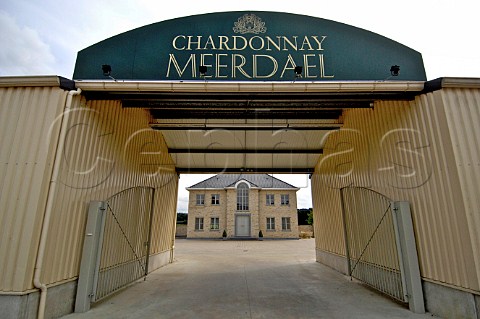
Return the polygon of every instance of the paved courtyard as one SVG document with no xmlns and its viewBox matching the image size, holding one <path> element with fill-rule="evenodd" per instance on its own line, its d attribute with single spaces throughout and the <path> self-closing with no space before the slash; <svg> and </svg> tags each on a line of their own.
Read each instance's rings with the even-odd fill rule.
<svg viewBox="0 0 480 319">
<path fill-rule="evenodd" d="M 176 241 L 176 252 L 175 263 L 162 268 L 149 275 L 146 281 L 140 281 L 96 306 L 86 313 L 67 315 L 64 319 L 136 318 L 146 319 L 155 318 L 297 318 L 432 318 L 430 314 L 420 315 L 413 314 L 406 308 L 325 266 L 315 262 L 314 239 L 289 240 L 239 241 L 189 240 L 181 239 Z"/>
</svg>

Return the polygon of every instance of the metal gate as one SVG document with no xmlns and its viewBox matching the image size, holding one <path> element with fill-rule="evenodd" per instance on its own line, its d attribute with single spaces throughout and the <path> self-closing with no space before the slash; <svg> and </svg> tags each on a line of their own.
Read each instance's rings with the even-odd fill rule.
<svg viewBox="0 0 480 319">
<path fill-rule="evenodd" d="M 134 187 L 120 192 L 105 201 L 94 201 L 90 202 L 86 227 L 75 305 L 75 312 L 85 312 L 89 310 L 92 303 L 97 302 L 135 281 L 147 275 L 149 261 L 152 221 L 154 207 L 155 189 L 148 187 Z"/>
<path fill-rule="evenodd" d="M 399 244 L 399 236 L 394 213 L 394 204 L 390 199 L 381 194 L 366 188 L 358 187 L 348 187 L 340 189 L 342 204 L 347 258 L 349 275 L 362 281 L 372 287 L 402 302 L 408 302 L 401 252 Z"/>
<path fill-rule="evenodd" d="M 147 187 L 135 187 L 123 191 L 111 197 L 105 202 L 104 223 L 103 231 L 100 235 L 101 254 L 98 260 L 93 285 L 95 289 L 91 301 L 96 302 L 110 295 L 118 290 L 148 274 L 148 263 L 151 234 L 151 224 L 154 196 L 154 189 Z"/>
</svg>

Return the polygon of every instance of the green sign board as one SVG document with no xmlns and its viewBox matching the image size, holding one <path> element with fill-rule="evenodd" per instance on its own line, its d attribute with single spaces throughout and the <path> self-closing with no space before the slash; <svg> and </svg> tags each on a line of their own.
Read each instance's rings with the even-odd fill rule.
<svg viewBox="0 0 480 319">
<path fill-rule="evenodd" d="M 103 80 L 110 76 L 118 80 L 193 80 L 246 81 L 329 81 L 372 80 L 412 80 L 425 81 L 426 77 L 421 54 L 401 44 L 382 36 L 365 30 L 329 20 L 287 13 L 250 11 L 246 12 L 228 12 L 205 14 L 174 19 L 145 26 L 115 36 L 88 47 L 78 53 L 73 79 Z M 392 66 L 399 66 L 398 75 L 392 76 Z M 102 65 L 110 65 L 111 73 L 106 72 L 102 71 Z"/>
</svg>

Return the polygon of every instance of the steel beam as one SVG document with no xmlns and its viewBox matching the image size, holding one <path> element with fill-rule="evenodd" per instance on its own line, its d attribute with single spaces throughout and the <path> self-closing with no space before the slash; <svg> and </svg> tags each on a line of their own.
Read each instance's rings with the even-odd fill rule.
<svg viewBox="0 0 480 319">
<path fill-rule="evenodd" d="M 324 110 L 311 110 L 305 111 L 290 109 L 292 110 L 260 110 L 256 109 L 234 110 L 218 110 L 214 108 L 201 108 L 194 110 L 166 109 L 151 109 L 150 112 L 153 118 L 158 119 L 285 119 L 331 119 L 336 120 L 341 116 L 342 112 L 341 110 L 332 110 L 328 111 Z"/>
<path fill-rule="evenodd" d="M 337 130 L 341 129 L 341 125 L 333 126 L 269 126 L 246 126 L 242 125 L 236 126 L 232 125 L 228 126 L 220 125 L 211 126 L 199 125 L 186 125 L 154 124 L 150 124 L 152 129 L 157 130 L 168 131 L 191 130 L 203 131 L 214 130 L 237 131 L 278 131 L 282 130 L 289 131 L 326 131 Z"/>
<path fill-rule="evenodd" d="M 187 148 L 183 149 L 175 148 L 169 148 L 168 151 L 171 154 L 322 154 L 324 149 L 207 149 L 191 149 Z"/>
</svg>

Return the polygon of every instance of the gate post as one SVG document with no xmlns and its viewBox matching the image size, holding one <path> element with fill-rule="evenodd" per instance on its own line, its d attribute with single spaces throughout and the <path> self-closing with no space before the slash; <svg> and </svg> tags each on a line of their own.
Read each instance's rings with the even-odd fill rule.
<svg viewBox="0 0 480 319">
<path fill-rule="evenodd" d="M 345 254 L 347 262 L 347 274 L 348 276 L 352 276 L 352 272 L 350 258 L 350 251 L 348 233 L 347 227 L 346 212 L 344 193 L 345 188 L 341 188 L 340 191 L 340 196 L 342 213 L 343 227 L 344 234 L 345 248 Z"/>
<path fill-rule="evenodd" d="M 105 214 L 104 214 L 106 203 L 101 201 L 92 201 L 89 205 L 84 241 L 81 263 L 79 277 L 77 287 L 77 291 L 75 305 L 75 312 L 87 312 L 90 308 L 91 299 L 94 289 L 94 278 L 98 262 L 99 252 L 101 249 L 101 237 L 105 221 Z"/>
<path fill-rule="evenodd" d="M 147 274 L 148 276 L 151 245 L 152 231 L 152 225 L 154 213 L 155 205 L 155 190 L 153 187 L 151 190 L 151 201 L 150 205 L 149 222 L 148 229 L 147 248 L 145 266 L 145 274 L 144 280 L 146 280 L 146 278 Z"/>
<path fill-rule="evenodd" d="M 425 313 L 425 309 L 423 295 L 423 291 L 421 281 L 417 251 L 409 202 L 405 201 L 394 202 L 394 215 L 398 229 L 399 241 L 399 245 L 398 249 L 402 257 L 401 260 L 405 273 L 405 277 L 409 307 L 412 312 L 417 313 Z"/>
</svg>

